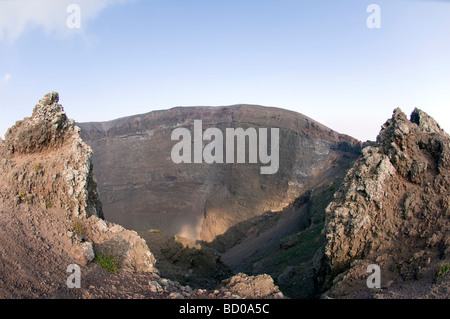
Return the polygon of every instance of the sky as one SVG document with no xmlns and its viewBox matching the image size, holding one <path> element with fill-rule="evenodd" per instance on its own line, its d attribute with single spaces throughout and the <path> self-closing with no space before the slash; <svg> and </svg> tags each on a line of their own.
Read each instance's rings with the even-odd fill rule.
<svg viewBox="0 0 450 319">
<path fill-rule="evenodd" d="M 31 115 L 34 105 L 48 92 L 59 91 L 60 101 L 69 117 L 79 122 L 112 120 L 116 118 L 179 106 L 219 106 L 245 103 L 284 108 L 304 114 L 339 132 L 363 140 L 375 140 L 383 123 L 392 116 L 393 109 L 400 107 L 408 116 L 416 106 L 434 117 L 446 131 L 450 133 L 450 1 L 370 0 L 81 0 L 0 0 L 0 137 L 18 120 Z M 377 10 L 369 10 L 371 4 L 377 4 Z"/>
</svg>

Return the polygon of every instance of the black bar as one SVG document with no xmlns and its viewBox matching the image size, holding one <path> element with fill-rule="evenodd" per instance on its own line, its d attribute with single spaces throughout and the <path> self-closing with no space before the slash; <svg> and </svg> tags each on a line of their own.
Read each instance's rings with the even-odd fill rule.
<svg viewBox="0 0 450 319">
<path fill-rule="evenodd" d="M 425 309 L 432 309 L 434 314 L 446 310 L 450 304 L 449 299 L 439 300 L 329 300 L 322 299 L 302 300 L 295 299 L 275 300 L 256 299 L 252 300 L 214 299 L 189 299 L 173 300 L 163 299 L 141 300 L 118 300 L 106 299 L 84 300 L 0 300 L 0 306 L 3 312 L 11 309 L 16 317 L 20 312 L 29 313 L 30 309 L 34 313 L 58 314 L 58 318 L 64 318 L 66 314 L 71 316 L 77 313 L 94 315 L 104 318 L 122 313 L 128 313 L 127 318 L 143 315 L 147 318 L 167 319 L 178 318 L 227 318 L 231 319 L 240 318 L 309 318 L 313 316 L 321 317 L 326 316 L 343 316 L 347 318 L 375 317 L 382 318 L 388 314 L 399 313 L 404 317 L 408 315 L 414 315 Z"/>
</svg>

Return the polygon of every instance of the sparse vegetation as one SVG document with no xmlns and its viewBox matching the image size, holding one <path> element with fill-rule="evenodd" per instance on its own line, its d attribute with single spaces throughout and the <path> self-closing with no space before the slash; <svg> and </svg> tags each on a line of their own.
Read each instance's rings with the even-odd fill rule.
<svg viewBox="0 0 450 319">
<path fill-rule="evenodd" d="M 73 232 L 82 236 L 86 235 L 87 231 L 85 226 L 80 222 L 78 221 L 74 221 L 73 224 Z"/>
<path fill-rule="evenodd" d="M 437 277 L 442 277 L 446 275 L 446 274 L 450 272 L 450 263 L 443 263 L 439 268 L 437 273 L 436 276 Z"/>
<path fill-rule="evenodd" d="M 335 185 L 333 181 L 329 183 L 329 190 L 331 191 L 335 191 Z"/>
<path fill-rule="evenodd" d="M 48 200 L 47 199 L 45 203 L 46 209 L 48 209 L 52 208 L 52 205 L 50 201 Z"/>
<path fill-rule="evenodd" d="M 19 196 L 20 202 L 21 202 L 28 203 L 26 204 L 30 203 L 30 199 L 25 192 L 21 191 L 19 192 Z"/>
<path fill-rule="evenodd" d="M 38 172 L 42 169 L 42 164 L 38 162 L 36 163 L 35 163 L 33 167 L 34 167 L 34 171 L 37 173 Z"/>
<path fill-rule="evenodd" d="M 158 229 L 151 229 L 150 228 L 149 233 L 160 233 L 162 232 Z"/>
<path fill-rule="evenodd" d="M 104 269 L 112 273 L 116 273 L 120 270 L 120 265 L 116 257 L 112 255 L 100 253 L 101 254 L 97 254 L 96 259 L 97 263 Z"/>
</svg>

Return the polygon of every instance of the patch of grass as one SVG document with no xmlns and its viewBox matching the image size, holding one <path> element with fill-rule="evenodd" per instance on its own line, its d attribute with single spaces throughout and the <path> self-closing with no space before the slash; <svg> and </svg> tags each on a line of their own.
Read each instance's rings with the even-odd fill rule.
<svg viewBox="0 0 450 319">
<path fill-rule="evenodd" d="M 101 254 L 97 254 L 96 259 L 97 263 L 104 269 L 107 271 L 115 274 L 116 273 L 120 270 L 120 265 L 116 257 L 108 254 L 103 254 L 99 253 Z"/>
<path fill-rule="evenodd" d="M 450 271 L 450 264 L 448 263 L 443 263 L 438 270 L 436 277 L 442 277 L 449 273 Z"/>
<path fill-rule="evenodd" d="M 83 236 L 87 234 L 87 230 L 85 226 L 80 222 L 78 221 L 74 221 L 72 226 L 73 228 L 73 232 L 82 236 Z"/>
<path fill-rule="evenodd" d="M 37 173 L 38 172 L 42 169 L 42 164 L 38 162 L 36 163 L 35 163 L 33 167 L 34 167 L 34 171 Z"/>
<path fill-rule="evenodd" d="M 21 191 L 20 193 L 19 191 L 19 198 L 21 202 L 27 203 L 27 204 L 31 202 L 30 198 L 27 196 L 25 192 Z"/>
<path fill-rule="evenodd" d="M 46 209 L 48 209 L 52 208 L 52 205 L 50 201 L 48 200 L 47 199 L 45 203 Z"/>
<path fill-rule="evenodd" d="M 322 229 L 322 225 L 315 225 L 299 233 L 294 235 L 296 237 L 289 236 L 286 240 L 288 241 L 294 239 L 294 246 L 288 249 L 280 251 L 276 259 L 274 260 L 275 264 L 287 266 L 292 265 L 297 265 L 301 263 L 312 259 L 314 255 L 319 248 L 325 241 L 325 236 L 321 234 Z"/>
</svg>

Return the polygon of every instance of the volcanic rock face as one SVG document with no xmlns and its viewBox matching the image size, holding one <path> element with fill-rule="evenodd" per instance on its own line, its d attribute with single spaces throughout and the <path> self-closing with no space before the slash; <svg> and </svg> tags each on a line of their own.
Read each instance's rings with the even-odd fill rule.
<svg viewBox="0 0 450 319">
<path fill-rule="evenodd" d="M 30 246 L 29 256 L 16 256 L 19 263 L 26 263 L 27 258 L 34 255 L 33 249 L 38 249 L 32 245 L 38 237 L 49 243 L 49 247 L 59 248 L 57 255 L 64 255 L 74 263 L 87 264 L 99 253 L 106 253 L 117 258 L 124 269 L 135 271 L 154 272 L 155 261 L 144 240 L 138 236 L 136 232 L 127 230 L 118 225 L 107 223 L 102 219 L 102 210 L 97 191 L 97 185 L 93 174 L 92 149 L 82 141 L 78 133 L 80 129 L 66 115 L 62 106 L 58 103 L 59 97 L 57 92 L 48 93 L 35 107 L 32 116 L 16 123 L 5 135 L 5 141 L 0 143 L 1 168 L 0 173 L 0 208 L 4 211 L 0 241 L 7 241 L 18 236 L 16 240 Z M 16 228 L 7 216 L 20 216 L 21 221 Z M 21 249 L 6 251 L 3 256 L 15 256 Z M 33 261 L 39 269 L 39 261 Z"/>
<path fill-rule="evenodd" d="M 101 218 L 101 206 L 98 196 L 93 171 L 91 148 L 81 141 L 78 128 L 66 115 L 58 100 L 58 94 L 53 92 L 46 95 L 35 107 L 32 116 L 16 123 L 6 134 L 6 141 L 0 140 L 0 298 L 171 298 L 238 298 L 249 295 L 261 298 L 284 298 L 270 278 L 240 277 L 252 284 L 241 295 L 226 283 L 211 292 L 204 289 L 193 289 L 159 276 L 155 264 L 155 260 L 144 239 L 135 232 Z M 119 271 L 113 275 L 100 267 L 101 263 L 93 261 L 100 255 L 114 257 L 119 264 Z M 72 290 L 68 285 L 71 274 L 68 269 L 74 269 L 75 264 L 79 266 L 82 286 Z"/>
<path fill-rule="evenodd" d="M 75 126 L 73 121 L 68 119 L 62 107 L 58 102 L 60 97 L 56 91 L 48 94 L 35 106 L 32 116 L 16 123 L 5 135 L 5 145 L 12 158 L 22 159 L 20 167 L 15 167 L 13 161 L 8 163 L 5 158 L 3 173 L 10 172 L 9 181 L 11 187 L 2 189 L 2 193 L 20 190 L 19 201 L 27 197 L 29 201 L 40 201 L 43 207 L 50 206 L 57 207 L 76 212 L 77 215 L 86 216 L 102 216 L 101 204 L 98 198 L 97 187 L 93 174 L 92 151 L 81 139 L 78 134 L 79 128 Z M 55 173 L 53 175 L 49 174 L 49 170 Z M 59 155 L 55 156 L 58 151 Z"/>
<path fill-rule="evenodd" d="M 79 123 L 83 140 L 93 148 L 96 173 L 106 219 L 136 230 L 160 229 L 166 232 L 209 242 L 224 234 L 233 226 L 233 234 L 228 234 L 228 239 L 221 242 L 220 249 L 230 248 L 239 238 L 239 223 L 269 211 L 279 211 L 305 192 L 324 180 L 332 169 L 347 169 L 350 162 L 360 154 L 361 143 L 350 137 L 339 134 L 301 114 L 274 108 L 246 105 L 236 105 L 227 107 L 199 107 L 177 108 L 100 123 Z M 249 164 L 247 159 L 245 164 L 231 163 L 189 163 L 175 164 L 171 159 L 171 150 L 178 141 L 171 141 L 172 130 L 182 127 L 193 131 L 194 120 L 202 120 L 203 131 L 209 128 L 217 128 L 225 134 L 227 128 L 268 128 L 279 128 L 279 169 L 277 173 L 265 175 L 260 173 L 261 163 Z"/>
<path fill-rule="evenodd" d="M 448 263 L 450 256 L 450 210 L 449 206 L 450 182 L 449 168 L 450 138 L 431 117 L 421 110 L 415 109 L 409 121 L 401 109 L 396 109 L 392 117 L 383 126 L 375 145 L 364 148 L 361 157 L 348 173 L 341 188 L 335 195 L 335 200 L 327 207 L 326 230 L 327 243 L 324 252 L 318 254 L 316 262 L 317 269 L 316 280 L 324 290 L 331 288 L 328 292 L 329 296 L 338 297 L 361 295 L 361 291 L 373 297 L 366 286 L 367 267 L 370 263 L 380 265 L 383 283 L 398 284 L 410 281 L 422 281 L 419 286 L 426 287 L 431 285 L 440 265 Z M 398 297 L 419 297 L 416 290 L 414 295 L 394 295 Z M 448 292 L 448 280 L 445 287 L 440 287 Z M 431 297 L 425 294 L 420 297 Z M 434 289 L 429 287 L 428 293 Z"/>
</svg>

